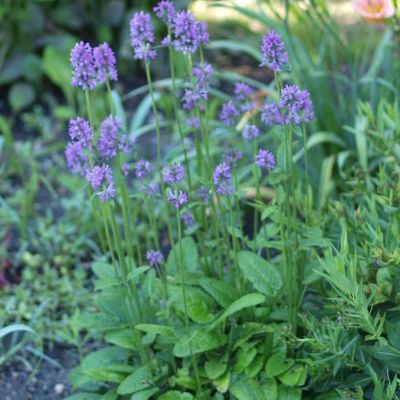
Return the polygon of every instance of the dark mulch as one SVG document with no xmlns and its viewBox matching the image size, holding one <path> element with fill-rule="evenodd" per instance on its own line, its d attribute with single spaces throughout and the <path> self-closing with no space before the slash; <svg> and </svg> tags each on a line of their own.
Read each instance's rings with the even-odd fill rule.
<svg viewBox="0 0 400 400">
<path fill-rule="evenodd" d="M 59 364 L 59 367 L 43 360 L 39 365 L 33 364 L 34 371 L 30 370 L 27 366 L 20 362 L 15 361 L 0 368 L 0 400 L 59 400 L 63 399 L 69 395 L 71 391 L 71 386 L 68 380 L 68 373 L 70 369 L 78 364 L 78 357 L 74 349 L 66 346 L 55 346 L 52 350 L 46 351 L 46 355 Z"/>
</svg>

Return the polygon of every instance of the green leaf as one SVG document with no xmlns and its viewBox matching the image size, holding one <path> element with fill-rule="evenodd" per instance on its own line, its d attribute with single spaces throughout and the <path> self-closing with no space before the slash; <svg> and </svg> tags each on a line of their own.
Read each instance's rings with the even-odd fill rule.
<svg viewBox="0 0 400 400">
<path fill-rule="evenodd" d="M 189 272 L 193 272 L 196 270 L 198 261 L 198 253 L 196 245 L 194 241 L 191 237 L 186 237 L 182 239 L 182 249 L 184 264 L 185 271 Z M 170 252 L 168 258 L 166 266 L 167 270 L 169 274 L 174 275 L 179 271 L 179 243 L 177 243 Z"/>
<path fill-rule="evenodd" d="M 286 354 L 283 352 L 279 352 L 281 353 L 276 353 L 271 356 L 267 361 L 265 370 L 267 377 L 271 378 L 281 374 L 288 370 L 290 368 L 294 365 L 294 360 L 290 358 L 286 358 Z"/>
<path fill-rule="evenodd" d="M 237 297 L 237 293 L 236 289 L 228 285 L 224 282 L 216 279 L 205 277 L 202 278 L 200 278 L 198 282 L 202 289 L 215 299 L 222 307 L 227 308 Z"/>
<path fill-rule="evenodd" d="M 158 400 L 193 400 L 193 395 L 190 395 L 192 394 L 185 392 L 173 391 L 169 391 L 165 393 L 162 396 L 158 397 Z"/>
<path fill-rule="evenodd" d="M 113 347 L 108 347 L 91 353 L 82 360 L 81 366 L 83 369 L 87 369 L 96 368 L 100 365 L 105 365 L 112 364 L 118 362 L 122 362 L 120 363 L 126 362 L 130 354 L 128 350 L 122 348 L 111 346 Z"/>
<path fill-rule="evenodd" d="M 243 296 L 234 302 L 207 328 L 212 331 L 217 325 L 223 322 L 230 316 L 244 309 L 249 307 L 253 307 L 265 301 L 265 296 L 259 293 L 250 293 L 252 294 L 247 294 Z"/>
<path fill-rule="evenodd" d="M 278 399 L 281 400 L 301 400 L 302 396 L 302 392 L 300 388 L 294 388 L 281 385 L 279 386 L 278 395 Z"/>
<path fill-rule="evenodd" d="M 43 56 L 43 68 L 48 77 L 52 82 L 58 86 L 63 87 L 71 84 L 71 69 L 69 59 L 69 52 L 50 46 L 46 46 Z"/>
<path fill-rule="evenodd" d="M 64 399 L 65 400 L 102 400 L 102 395 L 94 393 L 86 392 L 81 392 L 83 393 L 78 393 L 70 396 Z"/>
<path fill-rule="evenodd" d="M 117 278 L 115 272 L 115 268 L 110 264 L 103 261 L 95 261 L 92 265 L 92 269 L 96 276 L 100 279 L 107 282 L 116 282 Z"/>
<path fill-rule="evenodd" d="M 243 251 L 238 254 L 239 261 L 239 265 L 246 279 L 250 281 L 257 290 L 267 296 L 267 298 L 271 300 L 277 296 L 282 286 L 282 279 L 280 275 L 273 265 L 256 254 L 247 251 Z"/>
<path fill-rule="evenodd" d="M 298 363 L 294 365 L 288 370 L 282 374 L 278 376 L 279 380 L 287 386 L 302 386 L 306 380 L 307 372 L 306 366 Z"/>
<path fill-rule="evenodd" d="M 134 393 L 131 397 L 130 400 L 146 400 L 148 399 L 159 391 L 159 389 L 157 388 L 148 388 L 150 389 L 146 389 L 139 392 Z"/>
<path fill-rule="evenodd" d="M 173 339 L 175 339 L 176 335 L 172 327 L 152 324 L 138 324 L 137 326 L 136 324 L 136 329 L 149 333 L 157 334 L 163 336 Z"/>
<path fill-rule="evenodd" d="M 5 336 L 12 333 L 17 332 L 22 332 L 20 331 L 28 332 L 34 334 L 35 332 L 33 329 L 28 326 L 21 324 L 13 324 L 4 327 L 0 329 L 0 339 Z"/>
<path fill-rule="evenodd" d="M 10 104 L 14 111 L 19 111 L 27 107 L 34 101 L 35 97 L 35 92 L 34 88 L 31 84 L 27 83 L 15 83 L 11 88 L 8 98 Z"/>
<path fill-rule="evenodd" d="M 266 400 L 261 385 L 256 381 L 252 379 L 248 379 L 243 377 L 232 385 L 230 386 L 229 391 L 236 399 L 241 400 Z"/>
<path fill-rule="evenodd" d="M 148 266 L 142 266 L 136 268 L 127 275 L 127 277 L 128 281 L 132 280 L 135 281 L 137 280 L 137 276 L 138 277 L 149 270 L 151 268 Z"/>
<path fill-rule="evenodd" d="M 151 373 L 147 367 L 143 366 L 138 369 L 130 375 L 119 385 L 118 390 L 118 394 L 123 395 L 129 394 L 131 393 L 135 393 L 148 388 L 152 385 L 151 382 L 152 377 Z"/>
<path fill-rule="evenodd" d="M 137 349 L 138 347 L 136 342 L 131 328 L 120 330 L 113 332 L 107 333 L 105 337 L 106 341 L 112 344 L 128 349 Z"/>
<path fill-rule="evenodd" d="M 224 361 L 219 360 L 221 359 L 212 359 L 214 360 L 207 361 L 205 364 L 205 370 L 206 374 L 209 379 L 214 380 L 219 377 L 226 372 L 227 368 L 227 363 Z"/>
<path fill-rule="evenodd" d="M 117 390 L 118 389 L 114 388 L 110 390 L 101 397 L 101 400 L 117 400 L 118 396 Z"/>
<path fill-rule="evenodd" d="M 173 349 L 173 352 L 176 357 L 182 358 L 190 356 L 190 350 L 189 341 L 190 343 L 193 354 L 197 354 L 214 349 L 226 344 L 227 340 L 227 336 L 201 330 L 197 330 L 188 337 L 186 334 L 179 338 Z"/>
<path fill-rule="evenodd" d="M 225 374 L 218 378 L 213 381 L 213 383 L 218 391 L 218 392 L 222 393 L 226 393 L 229 387 L 230 383 L 231 375 L 229 371 L 229 369 Z"/>
<path fill-rule="evenodd" d="M 270 378 L 265 381 L 267 382 L 262 385 L 263 391 L 265 395 L 265 398 L 269 400 L 278 400 L 278 385 L 275 379 L 274 378 Z"/>
</svg>

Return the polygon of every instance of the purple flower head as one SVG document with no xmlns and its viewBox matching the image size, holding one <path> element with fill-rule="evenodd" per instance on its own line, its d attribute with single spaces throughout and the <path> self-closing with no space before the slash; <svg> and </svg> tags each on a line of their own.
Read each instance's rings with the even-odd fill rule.
<svg viewBox="0 0 400 400">
<path fill-rule="evenodd" d="M 151 172 L 152 170 L 152 166 L 150 162 L 146 160 L 142 159 L 138 161 L 135 166 L 135 174 L 137 178 L 141 180 L 146 178 Z"/>
<path fill-rule="evenodd" d="M 150 59 L 154 59 L 156 55 L 155 51 L 152 47 L 154 43 L 155 39 L 153 27 L 151 22 L 151 18 L 150 14 L 145 13 L 142 11 L 134 14 L 130 22 L 130 38 L 132 47 L 134 51 L 134 59 L 142 59 L 146 61 Z"/>
<path fill-rule="evenodd" d="M 146 194 L 149 196 L 154 196 L 160 193 L 160 189 L 159 185 L 155 182 L 151 182 L 145 189 L 146 189 Z"/>
<path fill-rule="evenodd" d="M 282 42 L 282 38 L 276 31 L 272 30 L 269 33 L 263 36 L 261 48 L 262 62 L 260 66 L 266 66 L 277 72 L 281 71 L 284 66 L 288 63 L 288 55 L 286 51 L 284 43 Z"/>
<path fill-rule="evenodd" d="M 241 82 L 237 82 L 235 86 L 234 91 L 235 96 L 237 100 L 244 100 L 248 98 L 253 92 L 253 90 L 250 86 L 245 83 Z"/>
<path fill-rule="evenodd" d="M 167 198 L 168 201 L 174 203 L 174 207 L 177 209 L 181 208 L 182 206 L 188 202 L 188 197 L 186 192 L 180 191 L 179 192 L 175 191 L 172 191 L 168 193 Z"/>
<path fill-rule="evenodd" d="M 164 258 L 161 252 L 153 250 L 149 250 L 146 254 L 146 258 L 149 263 L 151 267 L 162 264 L 164 262 Z"/>
<path fill-rule="evenodd" d="M 198 128 L 200 127 L 200 122 L 199 118 L 194 116 L 194 117 L 189 118 L 185 120 L 186 123 L 189 127 Z"/>
<path fill-rule="evenodd" d="M 237 118 L 240 114 L 238 110 L 232 101 L 228 101 L 230 102 L 223 104 L 222 109 L 220 113 L 220 118 L 222 122 L 226 125 L 230 126 L 235 125 L 236 121 L 237 123 Z"/>
<path fill-rule="evenodd" d="M 107 43 L 104 43 L 94 48 L 93 52 L 94 56 L 94 60 L 95 66 L 97 70 L 97 78 L 100 84 L 106 82 L 107 78 L 114 81 L 118 80 L 118 75 L 116 65 L 116 61 L 114 53 Z"/>
<path fill-rule="evenodd" d="M 195 221 L 193 216 L 191 212 L 190 211 L 186 211 L 181 214 L 181 219 L 184 224 L 186 227 L 190 227 L 190 226 L 194 225 Z"/>
<path fill-rule="evenodd" d="M 176 50 L 186 55 L 190 53 L 194 53 L 200 45 L 208 43 L 209 39 L 207 28 L 207 24 L 203 22 L 197 22 L 192 14 L 188 11 L 181 11 L 175 14 L 175 23 L 173 27 L 173 37 L 172 44 Z"/>
<path fill-rule="evenodd" d="M 210 191 L 209 189 L 205 187 L 202 187 L 197 190 L 197 197 L 202 201 L 207 204 L 209 203 L 210 199 Z"/>
<path fill-rule="evenodd" d="M 92 48 L 89 43 L 85 43 L 82 41 L 77 43 L 71 51 L 70 58 L 71 65 L 73 70 L 72 85 L 76 87 L 80 87 L 84 90 L 88 89 L 93 90 L 97 85 L 97 71 L 96 67 Z"/>
<path fill-rule="evenodd" d="M 275 158 L 273 154 L 267 150 L 263 149 L 260 149 L 256 157 L 256 159 L 255 163 L 258 167 L 262 169 L 271 170 L 275 167 L 276 163 Z"/>
<path fill-rule="evenodd" d="M 176 11 L 172 1 L 168 0 L 161 0 L 157 5 L 157 6 L 153 9 L 157 17 L 159 17 L 167 26 L 171 27 L 173 26 L 176 15 Z"/>
<path fill-rule="evenodd" d="M 168 166 L 167 166 L 163 169 L 162 174 L 163 182 L 169 184 L 174 183 L 178 183 L 183 180 L 185 171 L 184 172 L 184 167 L 179 163 L 174 163 Z"/>
<path fill-rule="evenodd" d="M 90 125 L 88 121 L 81 117 L 79 117 L 70 120 L 68 129 L 69 135 L 72 141 L 77 141 L 81 143 L 82 147 L 90 147 L 93 137 L 92 131 Z"/>
<path fill-rule="evenodd" d="M 92 187 L 95 190 L 101 201 L 107 201 L 115 197 L 115 190 L 114 183 L 112 175 L 112 171 L 110 167 L 106 164 L 102 164 L 101 166 L 96 166 L 91 169 L 87 169 L 85 179 Z"/>
<path fill-rule="evenodd" d="M 208 96 L 206 91 L 198 87 L 197 86 L 195 90 L 187 89 L 184 90 L 184 94 L 181 100 L 183 104 L 182 105 L 183 108 L 188 110 L 193 109 L 194 109 L 198 104 L 201 109 L 204 106 L 199 102 L 205 99 L 206 101 Z"/>
<path fill-rule="evenodd" d="M 243 138 L 247 140 L 251 140 L 260 135 L 260 131 L 258 127 L 254 124 L 246 124 L 243 129 L 242 134 L 243 134 Z"/>
<path fill-rule="evenodd" d="M 225 195 L 229 195 L 233 193 L 234 189 L 232 185 L 232 178 L 231 165 L 225 162 L 218 165 L 215 169 L 213 175 L 213 180 L 216 187 L 217 194 Z"/>
<path fill-rule="evenodd" d="M 302 91 L 295 85 L 286 85 L 282 90 L 279 105 L 283 119 L 282 123 L 287 124 L 293 123 L 296 124 L 300 124 L 302 122 L 308 122 L 314 118 L 313 107 L 309 94 L 306 90 Z"/>
<path fill-rule="evenodd" d="M 207 90 L 210 84 L 213 71 L 213 67 L 208 63 L 201 63 L 193 67 L 193 76 L 196 78 L 197 84 L 205 90 Z"/>
<path fill-rule="evenodd" d="M 223 157 L 224 161 L 224 163 L 228 164 L 232 167 L 236 165 L 237 161 L 242 158 L 243 154 L 242 152 L 236 149 L 232 149 L 232 150 L 225 153 Z"/>
<path fill-rule="evenodd" d="M 83 146 L 81 142 L 74 142 L 72 143 L 68 143 L 65 152 L 66 159 L 68 167 L 73 174 L 79 174 L 84 175 L 84 170 L 87 164 L 88 159 Z"/>
<path fill-rule="evenodd" d="M 265 123 L 270 126 L 274 124 L 275 123 L 282 124 L 282 119 L 279 106 L 277 103 L 269 102 L 270 103 L 266 103 L 262 106 L 261 113 L 261 120 Z"/>
<path fill-rule="evenodd" d="M 119 137 L 118 148 L 119 150 L 124 153 L 128 153 L 132 151 L 134 142 L 133 138 L 132 140 L 126 135 L 122 135 Z"/>
<path fill-rule="evenodd" d="M 104 119 L 99 129 L 100 133 L 100 136 L 97 143 L 98 151 L 101 158 L 108 159 L 112 159 L 116 156 L 117 152 L 118 138 L 118 131 L 122 124 L 121 120 L 119 118 L 115 118 L 110 115 Z"/>
</svg>

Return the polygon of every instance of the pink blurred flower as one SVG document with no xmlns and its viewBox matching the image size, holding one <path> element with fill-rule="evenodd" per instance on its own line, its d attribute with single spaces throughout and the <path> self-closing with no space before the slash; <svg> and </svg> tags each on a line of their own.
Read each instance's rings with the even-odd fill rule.
<svg viewBox="0 0 400 400">
<path fill-rule="evenodd" d="M 395 12 L 395 9 L 393 5 L 392 0 L 352 0 L 353 5 L 355 9 L 360 15 L 368 20 L 372 21 L 383 20 L 394 16 Z"/>
</svg>

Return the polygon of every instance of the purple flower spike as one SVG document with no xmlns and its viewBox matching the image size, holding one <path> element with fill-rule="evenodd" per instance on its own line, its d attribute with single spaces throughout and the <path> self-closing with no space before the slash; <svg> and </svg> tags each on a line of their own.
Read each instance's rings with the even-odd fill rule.
<svg viewBox="0 0 400 400">
<path fill-rule="evenodd" d="M 112 175 L 112 171 L 110 167 L 106 164 L 102 164 L 101 166 L 96 166 L 92 169 L 87 169 L 85 177 L 87 181 L 97 193 L 101 201 L 107 201 L 115 197 L 115 190 L 114 183 Z"/>
<path fill-rule="evenodd" d="M 130 34 L 131 44 L 134 51 L 134 59 L 142 59 L 146 61 L 150 60 L 155 58 L 156 54 L 155 50 L 152 47 L 154 43 L 155 39 L 153 27 L 151 22 L 151 18 L 150 14 L 145 13 L 142 11 L 134 14 L 130 22 Z"/>
<path fill-rule="evenodd" d="M 243 129 L 242 134 L 243 134 L 243 138 L 247 140 L 251 140 L 259 136 L 260 135 L 260 131 L 258 127 L 256 125 L 252 124 L 246 124 Z"/>
<path fill-rule="evenodd" d="M 181 11 L 176 14 L 173 29 L 173 37 L 172 44 L 176 50 L 186 55 L 196 52 L 200 45 L 208 43 L 209 39 L 207 28 L 207 24 L 204 22 L 197 22 L 192 14 L 188 11 Z M 165 45 L 167 43 L 163 41 Z"/>
<path fill-rule="evenodd" d="M 232 101 L 229 102 L 224 104 L 223 104 L 220 116 L 221 121 L 226 125 L 230 126 L 235 125 L 236 121 L 237 123 L 237 118 L 240 114 L 236 107 Z"/>
<path fill-rule="evenodd" d="M 77 43 L 71 51 L 70 58 L 71 65 L 73 70 L 72 85 L 76 87 L 80 87 L 84 90 L 88 89 L 93 90 L 97 85 L 97 71 L 94 59 L 93 50 L 89 43 L 85 43 L 82 41 Z"/>
<path fill-rule="evenodd" d="M 122 124 L 121 120 L 118 118 L 114 118 L 110 115 L 104 119 L 100 127 L 100 135 L 99 139 L 97 143 L 99 154 L 102 158 L 110 160 L 114 158 L 117 154 L 118 136 L 118 131 Z"/>
<path fill-rule="evenodd" d="M 90 125 L 88 121 L 81 117 L 79 117 L 70 120 L 68 130 L 70 138 L 74 141 L 78 141 L 84 147 L 90 147 L 93 137 L 92 131 Z"/>
<path fill-rule="evenodd" d="M 238 82 L 235 86 L 234 91 L 235 96 L 237 100 L 244 100 L 248 98 L 253 92 L 253 89 L 248 85 L 242 82 Z"/>
<path fill-rule="evenodd" d="M 151 182 L 145 189 L 146 189 L 146 194 L 149 196 L 154 196 L 160 193 L 160 189 L 159 185 L 155 182 Z"/>
<path fill-rule="evenodd" d="M 146 254 L 146 258 L 150 265 L 150 267 L 154 267 L 153 266 L 162 264 L 164 262 L 164 258 L 161 252 L 153 250 L 149 250 Z"/>
<path fill-rule="evenodd" d="M 163 182 L 169 184 L 174 183 L 178 183 L 183 180 L 185 171 L 184 172 L 184 167 L 179 163 L 175 163 L 165 167 L 162 172 Z"/>
<path fill-rule="evenodd" d="M 135 174 L 137 178 L 141 180 L 144 179 L 150 174 L 152 170 L 152 166 L 150 162 L 146 160 L 142 159 L 136 163 L 135 170 Z"/>
<path fill-rule="evenodd" d="M 281 110 L 281 114 L 285 117 L 283 123 L 288 124 L 292 123 L 296 124 L 300 124 L 302 122 L 308 122 L 314 118 L 313 107 L 309 94 L 306 90 L 302 91 L 295 85 L 286 85 L 282 90 L 281 94 L 281 98 L 279 102 L 279 106 Z"/>
<path fill-rule="evenodd" d="M 284 43 L 282 42 L 282 38 L 276 31 L 272 30 L 267 34 L 263 36 L 261 48 L 262 60 L 261 66 L 266 66 L 277 72 L 281 71 L 284 66 L 288 63 L 288 55 L 286 51 Z"/>
<path fill-rule="evenodd" d="M 84 170 L 87 164 L 88 159 L 85 152 L 85 148 L 83 147 L 81 142 L 74 142 L 68 144 L 66 148 L 65 153 L 66 158 L 68 167 L 73 174 L 79 174 L 84 175 Z"/>
<path fill-rule="evenodd" d="M 176 15 L 176 11 L 172 1 L 168 0 L 161 0 L 157 5 L 154 9 L 153 9 L 157 17 L 159 17 L 167 26 L 171 28 L 173 26 Z"/>
<path fill-rule="evenodd" d="M 118 75 L 116 65 L 116 61 L 114 53 L 107 43 L 104 43 L 94 48 L 93 52 L 94 56 L 94 60 L 95 66 L 97 70 L 97 78 L 100 84 L 106 82 L 107 78 L 114 81 L 118 80 Z"/>
<path fill-rule="evenodd" d="M 224 195 L 229 195 L 233 193 L 234 189 L 232 185 L 232 178 L 231 165 L 225 162 L 218 165 L 215 169 L 213 174 L 213 178 L 217 193 Z"/>
<path fill-rule="evenodd" d="M 275 123 L 281 124 L 282 120 L 279 107 L 277 103 L 271 103 L 266 103 L 262 106 L 261 115 L 261 120 L 265 123 L 270 126 L 274 124 Z"/>
<path fill-rule="evenodd" d="M 256 159 L 255 163 L 259 168 L 268 170 L 269 171 L 273 169 L 275 167 L 276 163 L 275 158 L 273 154 L 267 150 L 263 149 L 260 149 L 256 157 Z"/>
<path fill-rule="evenodd" d="M 177 209 L 181 208 L 182 206 L 188 202 L 188 197 L 186 192 L 180 191 L 179 192 L 175 191 L 171 192 L 168 193 L 167 198 L 168 201 L 174 203 L 174 207 Z"/>
<path fill-rule="evenodd" d="M 201 63 L 193 67 L 193 75 L 196 79 L 199 86 L 205 90 L 207 90 L 210 84 L 213 71 L 213 67 L 208 63 Z"/>
<path fill-rule="evenodd" d="M 181 219 L 185 226 L 188 227 L 193 226 L 195 222 L 194 218 L 191 212 L 190 211 L 186 211 L 181 214 Z"/>
<path fill-rule="evenodd" d="M 224 162 L 232 167 L 236 165 L 237 161 L 242 158 L 243 154 L 242 152 L 236 149 L 232 149 L 231 151 L 225 153 L 224 156 Z"/>
</svg>

